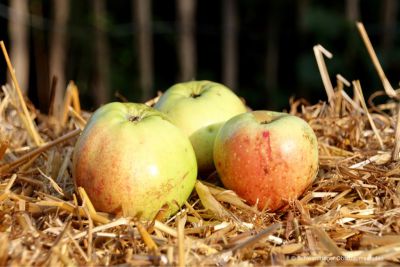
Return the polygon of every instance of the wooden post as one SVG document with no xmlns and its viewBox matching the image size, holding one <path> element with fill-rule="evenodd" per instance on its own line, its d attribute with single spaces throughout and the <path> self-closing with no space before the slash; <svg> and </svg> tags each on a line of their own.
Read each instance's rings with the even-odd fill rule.
<svg viewBox="0 0 400 267">
<path fill-rule="evenodd" d="M 307 23 L 305 23 L 305 18 L 307 14 L 311 4 L 310 1 L 312 0 L 298 0 L 297 3 L 297 22 L 296 20 L 297 28 L 297 32 L 299 32 L 301 34 L 305 32 L 306 31 Z"/>
<path fill-rule="evenodd" d="M 151 9 L 151 0 L 133 0 L 133 8 L 134 20 L 136 27 L 137 39 L 136 37 L 137 45 L 137 49 L 139 61 L 138 63 L 140 79 L 140 85 L 142 92 L 142 102 L 146 101 L 153 97 L 153 47 L 152 32 Z"/>
<path fill-rule="evenodd" d="M 352 23 L 354 23 L 359 20 L 360 16 L 359 3 L 361 1 L 357 0 L 346 0 L 345 4 L 346 4 L 345 8 L 346 12 L 346 16 L 348 20 Z"/>
<path fill-rule="evenodd" d="M 95 99 L 95 104 L 99 106 L 106 103 L 109 98 L 109 47 L 106 34 L 105 32 L 106 28 L 106 15 L 107 17 L 105 2 L 104 0 L 92 0 L 92 4 L 94 12 L 95 34 L 95 38 L 94 43 L 95 47 L 94 51 L 95 69 L 95 78 L 92 90 L 92 94 L 94 95 Z"/>
<path fill-rule="evenodd" d="M 222 13 L 223 21 L 223 38 L 222 42 L 223 64 L 223 75 L 222 79 L 223 83 L 233 90 L 237 90 L 238 60 L 238 25 L 237 4 L 236 0 L 224 0 L 223 3 Z"/>
<path fill-rule="evenodd" d="M 397 0 L 386 0 L 382 1 L 383 8 L 382 17 L 383 30 L 382 43 L 382 49 L 383 53 L 387 53 L 388 52 L 393 48 L 396 31 L 398 4 Z"/>
<path fill-rule="evenodd" d="M 195 79 L 196 73 L 196 67 L 197 63 L 196 56 L 195 33 L 195 24 L 196 4 L 196 0 L 177 0 L 178 31 L 179 37 L 178 43 L 178 47 L 179 73 L 178 81 L 186 81 Z"/>
<path fill-rule="evenodd" d="M 54 24 L 52 28 L 51 40 L 49 74 L 50 74 L 49 81 L 53 80 L 53 77 L 57 77 L 57 82 L 55 86 L 55 93 L 54 97 L 53 110 L 54 114 L 57 118 L 61 117 L 63 99 L 65 90 L 67 85 L 65 76 L 66 56 L 67 30 L 67 26 L 69 14 L 69 1 L 52 0 L 52 11 L 54 15 Z"/>
<path fill-rule="evenodd" d="M 274 23 L 273 19 L 270 19 L 267 26 L 267 38 L 266 61 L 266 77 L 268 89 L 272 91 L 276 89 L 278 84 L 279 50 L 278 37 L 278 33 L 279 29 L 277 29 L 278 25 Z"/>
<path fill-rule="evenodd" d="M 269 8 L 269 12 L 267 12 L 267 37 L 265 65 L 266 91 L 267 100 L 266 103 L 267 106 L 275 108 L 276 102 L 271 98 L 275 95 L 278 88 L 278 80 L 279 58 L 280 47 L 279 42 L 279 35 L 280 27 L 279 29 L 280 21 L 280 17 L 276 14 L 279 8 L 279 4 L 270 3 Z"/>
<path fill-rule="evenodd" d="M 357 49 L 359 45 L 358 40 L 355 35 L 352 34 L 349 38 L 346 38 L 345 42 L 346 48 L 343 57 L 346 65 L 352 65 L 354 61 L 357 54 Z M 354 23 L 360 20 L 360 0 L 346 0 L 345 3 L 345 9 L 346 17 L 349 23 L 349 25 L 354 25 Z"/>
<path fill-rule="evenodd" d="M 42 29 L 45 27 L 43 21 L 39 20 L 38 23 L 38 28 L 32 28 L 32 33 L 34 57 L 34 68 L 32 71 L 32 75 L 36 78 L 37 94 L 39 102 L 39 106 L 42 111 L 47 113 L 49 106 L 50 102 L 49 63 L 49 53 L 45 33 Z M 43 4 L 41 0 L 30 1 L 31 13 L 37 16 L 43 17 Z"/>
<path fill-rule="evenodd" d="M 28 27 L 28 0 L 10 0 L 10 18 L 8 26 L 10 37 L 10 53 L 11 61 L 14 66 L 17 79 L 22 91 L 26 93 L 28 89 L 29 79 L 29 50 Z M 8 83 L 12 84 L 10 77 L 8 77 Z"/>
</svg>

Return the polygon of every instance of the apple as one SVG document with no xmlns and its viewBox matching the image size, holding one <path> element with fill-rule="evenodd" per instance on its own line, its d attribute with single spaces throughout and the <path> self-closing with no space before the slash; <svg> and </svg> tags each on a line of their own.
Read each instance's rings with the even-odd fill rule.
<svg viewBox="0 0 400 267">
<path fill-rule="evenodd" d="M 303 192 L 314 180 L 318 171 L 318 143 L 315 134 L 310 126 L 305 121 L 298 117 L 284 113 L 269 111 L 253 111 L 236 116 L 226 122 L 217 135 L 214 148 L 214 159 L 217 171 L 224 186 L 234 191 L 251 205 L 257 205 L 259 209 L 266 209 L 274 211 L 300 196 Z"/>
<path fill-rule="evenodd" d="M 197 166 L 194 152 L 189 140 L 181 130 L 171 123 L 165 115 L 158 111 L 143 104 L 113 102 L 105 105 L 94 112 L 78 140 L 74 149 L 72 172 L 75 184 L 84 188 L 97 210 L 117 214 L 121 212 L 128 216 L 138 216 L 142 219 L 152 219 L 164 204 L 169 204 L 167 214 L 173 214 L 186 201 L 194 187 L 197 176 Z"/>
<path fill-rule="evenodd" d="M 234 116 L 246 112 L 246 107 L 240 99 L 230 89 L 223 85 L 218 83 L 204 80 L 205 81 L 193 81 L 175 84 L 166 91 L 155 105 L 155 108 L 167 114 L 173 123 L 184 131 L 189 138 L 193 146 L 196 156 L 199 171 L 204 172 L 208 172 L 214 169 L 213 156 L 213 150 L 215 137 L 222 124 Z"/>
</svg>

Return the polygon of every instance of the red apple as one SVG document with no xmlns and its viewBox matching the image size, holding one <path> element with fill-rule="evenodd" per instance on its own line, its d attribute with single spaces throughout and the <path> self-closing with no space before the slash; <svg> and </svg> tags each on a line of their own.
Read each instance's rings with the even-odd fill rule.
<svg viewBox="0 0 400 267">
<path fill-rule="evenodd" d="M 167 213 L 172 214 L 186 201 L 194 187 L 197 176 L 197 166 L 194 151 L 188 138 L 180 129 L 173 125 L 165 115 L 158 111 L 143 104 L 125 103 L 114 102 L 103 106 L 93 114 L 76 144 L 73 157 L 73 177 L 76 185 L 84 188 L 97 210 L 112 213 L 122 212 L 129 216 L 139 216 L 143 219 L 151 219 L 165 203 L 170 205 Z"/>
<path fill-rule="evenodd" d="M 278 209 L 289 202 L 299 197 L 315 178 L 318 170 L 318 145 L 316 136 L 311 127 L 301 118 L 284 113 L 268 111 L 254 111 L 235 116 L 224 124 L 217 135 L 214 148 L 214 161 L 219 175 L 224 185 L 235 192 L 250 204 L 257 204 L 258 208 L 273 211 Z"/>
</svg>

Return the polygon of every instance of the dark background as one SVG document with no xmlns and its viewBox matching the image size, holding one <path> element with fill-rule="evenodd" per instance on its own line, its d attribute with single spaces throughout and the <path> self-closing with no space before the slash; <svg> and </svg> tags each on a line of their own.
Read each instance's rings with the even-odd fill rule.
<svg viewBox="0 0 400 267">
<path fill-rule="evenodd" d="M 288 107 L 289 97 L 304 98 L 313 103 L 327 99 L 311 47 L 319 43 L 335 55 L 332 60 L 326 60 L 333 85 L 335 76 L 338 72 L 349 80 L 360 79 L 365 95 L 377 90 L 382 90 L 380 82 L 355 25 L 356 19 L 363 22 L 385 71 L 394 88 L 398 88 L 398 76 L 400 65 L 399 31 L 397 27 L 399 5 L 396 0 L 346 1 L 322 1 L 310 0 L 288 1 L 237 0 L 238 22 L 238 83 L 237 94 L 244 97 L 252 108 L 281 110 Z M 138 58 L 138 50 L 135 42 L 136 34 L 131 1 L 110 1 L 106 1 L 105 31 L 109 48 L 109 62 L 110 78 L 107 101 L 119 100 L 114 95 L 118 92 L 132 102 L 143 101 L 139 85 Z M 93 33 L 94 29 L 92 2 L 87 0 L 71 0 L 67 31 L 66 47 L 67 59 L 65 70 L 66 80 L 75 80 L 79 89 L 84 109 L 93 110 L 96 106 L 96 89 L 93 84 L 95 62 Z M 152 0 L 152 24 L 154 52 L 154 76 L 152 92 L 155 97 L 157 90 L 163 91 L 178 81 L 178 34 L 176 18 L 176 0 Z M 222 4 L 222 0 L 198 0 L 196 6 L 195 29 L 197 64 L 196 79 L 205 79 L 222 82 Z M 48 58 L 50 32 L 53 26 L 52 11 L 53 1 L 45 0 L 28 0 L 31 13 L 42 22 L 38 25 L 35 19 L 29 19 L 30 71 L 28 90 L 30 99 L 45 111 L 45 105 L 39 103 L 39 93 L 50 88 L 38 88 L 38 79 L 44 75 L 35 62 L 39 58 L 45 62 Z M 9 18 L 8 11 L 9 1 L 2 0 L 0 7 L 0 38 L 9 46 L 8 26 Z M 274 50 L 277 56 L 274 75 L 266 74 L 267 48 L 272 45 L 276 46 Z M 6 83 L 6 65 L 1 55 L 0 66 L 0 84 Z M 38 54 L 33 47 L 36 38 L 42 38 L 42 52 Z M 353 13 L 348 10 L 350 1 L 357 1 L 357 10 Z"/>
</svg>

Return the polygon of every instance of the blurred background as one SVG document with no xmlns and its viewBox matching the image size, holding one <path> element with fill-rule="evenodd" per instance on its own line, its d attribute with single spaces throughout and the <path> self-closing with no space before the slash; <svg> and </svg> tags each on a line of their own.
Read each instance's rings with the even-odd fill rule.
<svg viewBox="0 0 400 267">
<path fill-rule="evenodd" d="M 137 102 L 148 100 L 177 82 L 199 79 L 206 79 L 224 83 L 245 99 L 252 108 L 281 110 L 288 107 L 290 97 L 304 98 L 313 104 L 326 98 L 312 48 L 318 43 L 334 54 L 333 59 L 325 59 L 331 78 L 335 85 L 335 75 L 339 73 L 349 80 L 360 79 L 365 95 L 382 88 L 380 82 L 355 25 L 356 20 L 363 22 L 385 71 L 393 86 L 397 89 L 400 70 L 400 54 L 398 20 L 399 1 L 395 0 L 344 0 L 340 1 L 294 0 L 271 1 L 255 0 L 137 0 L 126 1 L 84 0 L 58 1 L 54 0 L 0 0 L 0 39 L 4 41 L 11 57 L 21 87 L 38 108 L 47 113 L 52 87 L 55 94 L 55 102 L 60 102 L 69 80 L 74 80 L 79 89 L 83 107 L 88 110 L 93 110 L 100 105 L 115 100 L 126 100 Z M 6 63 L 1 55 L 0 66 L 0 81 L 3 85 L 8 80 Z"/>
</svg>

